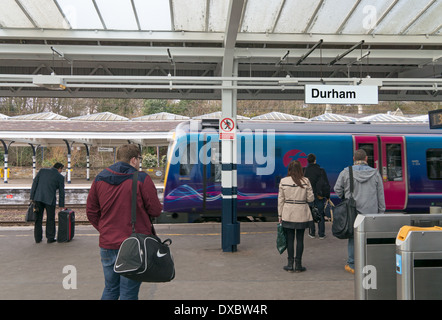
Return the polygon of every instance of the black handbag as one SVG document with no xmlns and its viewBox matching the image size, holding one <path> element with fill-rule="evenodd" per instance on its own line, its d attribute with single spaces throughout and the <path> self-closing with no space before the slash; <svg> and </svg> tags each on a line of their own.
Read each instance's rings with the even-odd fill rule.
<svg viewBox="0 0 442 320">
<path fill-rule="evenodd" d="M 315 205 L 311 205 L 313 206 L 310 206 L 311 213 L 313 221 L 317 223 L 321 221 L 321 216 L 319 212 L 319 210 Z"/>
<path fill-rule="evenodd" d="M 36 221 L 36 214 L 38 211 L 37 207 L 35 205 L 34 201 L 31 201 L 28 207 L 25 219 L 25 222 L 32 222 Z"/>
<path fill-rule="evenodd" d="M 131 214 L 132 232 L 131 236 L 124 240 L 120 246 L 114 267 L 115 272 L 130 279 L 142 282 L 167 282 L 173 280 L 175 275 L 174 261 L 169 247 L 172 242 L 169 238 L 162 242 L 156 234 L 152 223 L 152 235 L 147 235 L 135 232 L 136 213 L 136 209 L 138 170 L 133 175 L 132 192 L 132 201 Z"/>
<path fill-rule="evenodd" d="M 332 215 L 332 234 L 336 237 L 340 239 L 348 239 L 353 237 L 354 231 L 354 222 L 357 215 L 356 203 L 353 197 L 353 175 L 352 166 L 349 166 L 350 182 L 350 198 L 342 200 L 339 204 L 335 206 Z"/>
<path fill-rule="evenodd" d="M 285 251 L 287 247 L 287 243 L 285 231 L 281 224 L 279 223 L 277 226 L 277 235 L 276 244 L 278 252 L 281 254 Z"/>
</svg>

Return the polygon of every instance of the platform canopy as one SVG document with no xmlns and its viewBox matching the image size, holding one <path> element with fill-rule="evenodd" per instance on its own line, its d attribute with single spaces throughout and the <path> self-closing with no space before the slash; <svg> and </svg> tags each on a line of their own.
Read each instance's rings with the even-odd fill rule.
<svg viewBox="0 0 442 320">
<path fill-rule="evenodd" d="M 166 112 L 158 112 L 160 113 L 151 114 L 138 117 L 131 119 L 134 121 L 154 121 L 173 120 L 188 120 L 191 118 L 190 117 L 174 114 Z"/>
<path fill-rule="evenodd" d="M 210 114 L 205 114 L 193 117 L 192 119 L 196 120 L 207 119 L 220 119 L 222 116 L 222 112 L 220 111 L 216 111 L 218 112 L 208 113 Z M 246 120 L 251 118 L 245 116 L 239 115 L 237 115 L 237 119 L 240 120 Z"/>
<path fill-rule="evenodd" d="M 298 116 L 279 112 L 275 111 L 274 111 L 272 112 L 271 112 L 253 117 L 252 120 L 261 120 L 270 121 L 275 120 L 296 121 L 308 121 L 308 118 Z"/>
<path fill-rule="evenodd" d="M 355 122 L 359 120 L 356 118 L 338 114 L 328 113 L 324 113 L 324 114 L 311 118 L 310 121 L 318 121 L 337 122 Z"/>
<path fill-rule="evenodd" d="M 436 0 L 230 0 L 26 0 L 2 0 L 0 14 L 0 96 L 89 97 L 120 98 L 219 99 L 227 79 L 222 72 L 224 62 L 233 60 L 238 65 L 231 88 L 238 88 L 237 99 L 304 99 L 304 87 L 305 83 L 350 84 L 371 84 L 379 86 L 379 100 L 416 100 L 441 101 L 442 74 L 442 0 Z"/>
<path fill-rule="evenodd" d="M 414 117 L 412 117 L 412 119 L 418 121 L 428 123 L 429 121 L 429 117 L 427 113 L 426 115 L 422 115 Z"/>
<path fill-rule="evenodd" d="M 20 115 L 9 117 L 10 120 L 41 120 L 45 121 L 52 120 L 67 120 L 68 118 L 64 116 L 51 112 L 40 112 L 42 113 L 28 114 Z"/>
<path fill-rule="evenodd" d="M 373 115 L 367 116 L 360 118 L 359 117 L 359 121 L 376 122 L 384 122 L 388 123 L 399 122 L 419 122 L 421 121 L 412 118 L 408 118 L 406 117 L 388 114 L 375 114 Z"/>
</svg>

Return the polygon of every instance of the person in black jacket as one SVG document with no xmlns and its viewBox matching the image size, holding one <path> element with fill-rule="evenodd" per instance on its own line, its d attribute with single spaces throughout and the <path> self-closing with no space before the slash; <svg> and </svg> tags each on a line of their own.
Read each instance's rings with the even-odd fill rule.
<svg viewBox="0 0 442 320">
<path fill-rule="evenodd" d="M 56 162 L 52 168 L 41 168 L 33 181 L 30 195 L 30 199 L 34 201 L 37 211 L 34 232 L 34 237 L 37 244 L 42 241 L 42 225 L 44 209 L 46 209 L 47 218 L 46 227 L 46 232 L 47 242 L 50 243 L 55 242 L 56 229 L 55 222 L 56 194 L 57 188 L 59 191 L 59 206 L 60 208 L 64 207 L 65 198 L 64 183 L 64 177 L 61 175 L 64 165 Z"/>
<path fill-rule="evenodd" d="M 330 197 L 330 189 L 328 180 L 327 175 L 324 169 L 319 166 L 316 162 L 316 156 L 310 152 L 307 157 L 308 164 L 303 175 L 309 179 L 312 186 L 315 197 L 314 204 L 318 209 L 321 217 L 321 219 L 318 223 L 318 233 L 319 239 L 324 239 L 326 235 L 325 234 L 325 228 L 324 207 L 326 199 Z M 309 235 L 311 238 L 315 238 L 315 223 L 312 223 L 309 231 Z M 324 189 L 323 185 L 328 186 L 328 190 L 322 191 L 323 190 L 318 190 L 319 188 Z"/>
</svg>

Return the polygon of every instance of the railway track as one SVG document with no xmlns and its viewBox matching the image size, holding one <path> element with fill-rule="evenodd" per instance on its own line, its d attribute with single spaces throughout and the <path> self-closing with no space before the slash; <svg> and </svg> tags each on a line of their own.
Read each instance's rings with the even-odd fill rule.
<svg viewBox="0 0 442 320">
<path fill-rule="evenodd" d="M 17 226 L 34 226 L 34 222 L 16 221 L 0 221 L 0 227 Z M 88 221 L 80 221 L 76 220 L 75 224 L 78 225 L 90 225 L 90 222 Z M 57 221 L 56 222 L 57 224 Z"/>
<path fill-rule="evenodd" d="M 2 205 L 0 208 L 0 226 L 33 226 L 35 222 L 25 222 L 25 218 L 28 206 L 26 205 Z M 87 220 L 86 211 L 86 206 L 82 205 L 67 206 L 75 211 L 76 223 L 78 225 L 87 225 L 91 223 Z M 46 219 L 46 214 L 43 218 L 44 224 Z M 58 222 L 57 215 L 56 216 L 56 223 Z"/>
</svg>

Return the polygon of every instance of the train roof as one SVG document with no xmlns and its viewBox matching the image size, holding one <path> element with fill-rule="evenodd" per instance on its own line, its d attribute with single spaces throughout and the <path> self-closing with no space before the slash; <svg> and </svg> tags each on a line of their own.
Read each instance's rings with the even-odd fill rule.
<svg viewBox="0 0 442 320">
<path fill-rule="evenodd" d="M 348 123 L 316 122 L 294 122 L 290 123 L 284 122 L 270 122 L 262 123 L 242 121 L 238 123 L 238 129 L 243 130 L 247 129 L 254 130 L 259 129 L 268 130 L 272 129 L 278 132 L 320 133 L 325 132 L 351 134 L 442 134 L 442 130 L 430 129 L 428 124 L 391 124 L 380 124 L 354 122 Z"/>
<path fill-rule="evenodd" d="M 273 121 L 268 121 L 240 120 L 236 122 L 238 131 L 251 130 L 274 130 L 277 132 L 286 132 L 290 133 L 294 132 L 303 133 L 324 133 L 363 134 L 423 134 L 442 135 L 442 129 L 430 129 L 428 124 L 420 123 L 376 123 L 352 122 L 348 123 L 324 122 L 315 122 L 311 121 L 301 122 Z M 219 118 L 198 122 L 198 130 L 209 128 L 214 129 L 218 129 L 219 125 Z M 183 123 L 179 126 L 184 126 L 189 125 L 189 121 Z"/>
</svg>

